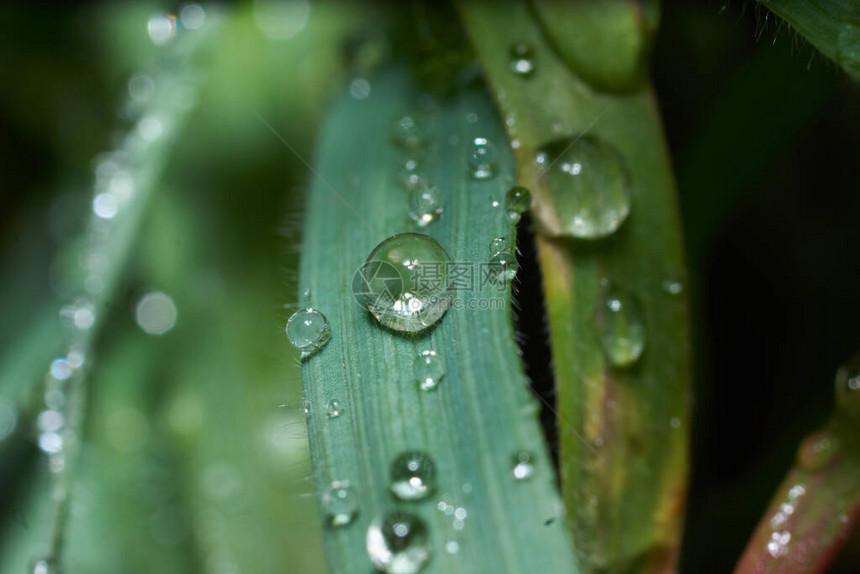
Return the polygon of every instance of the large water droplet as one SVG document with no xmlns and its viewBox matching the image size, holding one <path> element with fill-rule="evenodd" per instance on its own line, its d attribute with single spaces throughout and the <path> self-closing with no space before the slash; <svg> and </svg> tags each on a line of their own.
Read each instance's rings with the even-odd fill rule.
<svg viewBox="0 0 860 574">
<path fill-rule="evenodd" d="M 491 240 L 488 247 L 492 255 L 494 255 L 506 251 L 508 247 L 507 242 L 504 238 L 498 237 Z"/>
<path fill-rule="evenodd" d="M 411 191 L 410 196 L 408 213 L 411 219 L 420 227 L 425 227 L 437 220 L 441 214 L 443 209 L 435 189 L 429 186 L 419 184 Z"/>
<path fill-rule="evenodd" d="M 539 210 L 542 223 L 547 232 L 553 235 L 566 235 L 586 239 L 597 239 L 612 234 L 622 225 L 629 215 L 631 207 L 631 189 L 629 171 L 625 162 L 617 150 L 609 144 L 593 136 L 578 136 L 555 141 L 539 149 L 535 160 L 543 173 L 553 210 Z"/>
<path fill-rule="evenodd" d="M 422 519 L 415 515 L 403 512 L 392 512 L 372 522 L 368 529 L 366 537 L 366 548 L 370 559 L 379 571 L 394 574 L 415 574 L 421 570 L 430 557 L 430 550 L 428 530 Z"/>
<path fill-rule="evenodd" d="M 410 114 L 406 114 L 395 119 L 392 126 L 391 135 L 391 139 L 399 146 L 406 149 L 413 150 L 422 146 L 425 141 L 425 136 L 423 128 L 420 121 L 416 115 Z"/>
<path fill-rule="evenodd" d="M 449 308 L 452 300 L 452 295 L 447 275 L 450 256 L 438 242 L 426 235 L 414 233 L 403 233 L 391 237 L 381 242 L 369 255 L 367 261 L 353 276 L 353 293 L 357 301 L 371 312 L 380 324 L 397 331 L 414 332 L 423 330 L 439 321 Z"/>
<path fill-rule="evenodd" d="M 840 367 L 836 375 L 836 404 L 839 413 L 852 418 L 860 418 L 860 355 L 857 355 Z"/>
<path fill-rule="evenodd" d="M 515 255 L 505 252 L 497 253 L 490 258 L 488 266 L 489 281 L 496 285 L 500 285 L 512 281 L 515 277 L 518 270 L 518 266 Z"/>
<path fill-rule="evenodd" d="M 326 345 L 330 338 L 330 328 L 326 317 L 320 312 L 312 308 L 308 308 L 297 311 L 289 319 L 286 326 L 286 333 L 289 340 L 300 352 L 301 359 L 305 359 Z"/>
<path fill-rule="evenodd" d="M 401 454 L 395 458 L 391 465 L 390 472 L 391 483 L 390 490 L 397 498 L 407 501 L 414 501 L 424 499 L 435 490 L 436 474 L 435 466 L 432 460 L 427 454 L 417 451 L 410 451 Z"/>
<path fill-rule="evenodd" d="M 478 137 L 473 140 L 469 158 L 470 170 L 471 176 L 476 179 L 487 179 L 493 177 L 497 158 L 495 147 L 488 139 L 482 137 Z"/>
<path fill-rule="evenodd" d="M 534 457 L 532 453 L 525 450 L 517 451 L 513 456 L 513 461 L 512 474 L 516 480 L 524 480 L 533 476 L 535 472 L 534 463 Z"/>
<path fill-rule="evenodd" d="M 607 282 L 601 291 L 601 300 L 596 311 L 596 324 L 598 333 L 604 353 L 613 366 L 621 368 L 628 367 L 634 364 L 642 354 L 646 345 L 645 326 L 643 314 L 637 299 L 631 294 Z"/>
<path fill-rule="evenodd" d="M 424 350 L 419 354 L 414 363 L 414 373 L 420 388 L 425 391 L 435 389 L 445 375 L 446 372 L 444 363 L 434 350 Z"/>
<path fill-rule="evenodd" d="M 327 406 L 327 416 L 330 418 L 335 418 L 339 417 L 342 413 L 344 409 L 342 403 L 337 399 L 332 399 Z"/>
<path fill-rule="evenodd" d="M 534 73 L 536 66 L 535 56 L 534 51 L 530 45 L 525 43 L 516 43 L 511 46 L 509 50 L 510 68 L 512 72 L 520 76 L 526 77 L 530 76 Z"/>
<path fill-rule="evenodd" d="M 815 471 L 823 468 L 829 464 L 839 452 L 841 448 L 841 444 L 837 436 L 828 430 L 824 430 L 815 433 L 804 440 L 798 452 L 798 460 L 799 464 L 808 470 Z"/>
<path fill-rule="evenodd" d="M 358 514 L 358 502 L 355 494 L 351 488 L 348 481 L 334 481 L 322 495 L 322 505 L 325 521 L 331 527 L 340 527 L 350 524 Z"/>
</svg>

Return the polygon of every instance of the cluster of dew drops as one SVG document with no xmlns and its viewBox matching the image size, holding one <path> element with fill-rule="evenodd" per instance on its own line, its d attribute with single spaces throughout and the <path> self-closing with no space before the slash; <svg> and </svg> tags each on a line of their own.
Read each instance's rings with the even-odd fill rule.
<svg viewBox="0 0 860 574">
<path fill-rule="evenodd" d="M 131 76 L 127 84 L 127 94 L 120 104 L 119 117 L 133 124 L 119 139 L 115 148 L 98 156 L 95 161 L 93 194 L 90 217 L 85 233 L 84 249 L 77 255 L 73 278 L 57 277 L 57 289 L 62 293 L 74 293 L 60 309 L 59 318 L 64 333 L 65 350 L 49 364 L 43 387 L 43 405 L 35 420 L 38 447 L 47 457 L 48 469 L 57 477 L 67 468 L 70 451 L 80 440 L 73 423 L 72 384 L 82 377 L 91 359 L 88 351 L 100 319 L 100 312 L 110 294 L 109 280 L 121 264 L 120 257 L 111 255 L 111 250 L 142 198 L 141 181 L 147 180 L 140 172 L 146 168 L 144 158 L 165 144 L 165 140 L 175 125 L 196 103 L 197 86 L 184 68 L 160 75 L 144 73 Z M 204 24 L 207 12 L 198 3 L 185 3 L 177 15 L 161 14 L 152 16 L 145 24 L 150 41 L 162 51 L 179 32 L 199 30 Z M 160 291 L 144 293 L 136 304 L 134 312 L 136 323 L 148 335 L 162 335 L 174 327 L 177 317 L 177 308 L 170 296 Z M 18 416 L 14 403 L 0 396 L 0 442 L 16 431 Z M 35 559 L 31 571 L 37 574 L 49 574 L 57 571 L 55 556 Z M 63 482 L 57 479 L 53 498 L 58 501 L 67 496 Z M 61 197 L 54 211 L 63 211 L 66 206 Z"/>
</svg>

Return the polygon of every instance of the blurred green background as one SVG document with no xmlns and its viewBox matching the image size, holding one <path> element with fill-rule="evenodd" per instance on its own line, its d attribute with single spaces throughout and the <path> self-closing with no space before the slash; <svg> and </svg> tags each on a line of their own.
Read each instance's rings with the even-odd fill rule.
<svg viewBox="0 0 860 574">
<path fill-rule="evenodd" d="M 304 188 L 313 176 L 305 165 L 330 98 L 363 73 L 363 66 L 399 45 L 380 42 L 390 5 L 251 2 L 219 7 L 222 19 L 216 38 L 199 56 L 203 86 L 162 177 L 95 347 L 80 477 L 72 497 L 64 564 L 70 572 L 324 572 L 319 526 L 307 452 L 298 361 L 281 330 L 293 307 Z M 860 90 L 789 29 L 750 2 L 666 1 L 653 60 L 653 75 L 678 180 L 691 276 L 696 358 L 694 451 L 683 573 L 729 572 L 792 459 L 799 440 L 822 423 L 832 408 L 832 377 L 838 365 L 860 346 L 860 302 L 856 294 L 860 276 Z M 117 131 L 130 127 L 123 111 L 129 77 L 152 65 L 162 48 L 151 43 L 145 24 L 152 15 L 175 7 L 151 3 L 89 2 L 75 5 L 3 4 L 0 10 L 0 233 L 3 305 L 0 322 L 0 385 L 10 385 L 43 375 L 62 343 L 55 316 L 64 300 L 64 257 L 86 224 L 92 198 L 93 157 L 115 145 Z M 50 512 L 49 472 L 36 446 L 35 407 L 17 414 L 14 432 L 0 439 L 0 574 L 24 572 L 47 547 Z M 163 336 L 149 336 L 136 325 L 134 309 L 142 295 L 156 290 L 169 294 L 178 309 L 177 326 Z M 840 573 L 860 571 L 860 539 L 853 537 L 830 571 Z M 419 13 L 402 7 L 405 18 Z"/>
</svg>

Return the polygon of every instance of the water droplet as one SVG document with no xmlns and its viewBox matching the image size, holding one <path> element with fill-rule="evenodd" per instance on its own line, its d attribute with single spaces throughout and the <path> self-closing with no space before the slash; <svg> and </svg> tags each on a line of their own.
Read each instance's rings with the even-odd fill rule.
<svg viewBox="0 0 860 574">
<path fill-rule="evenodd" d="M 303 400 L 305 401 L 302 401 L 302 410 L 306 416 L 310 415 L 311 406 L 311 402 L 307 400 Z"/>
<path fill-rule="evenodd" d="M 522 186 L 513 186 L 507 193 L 505 199 L 505 205 L 512 223 L 517 223 L 520 219 L 522 213 L 526 212 L 530 208 L 531 202 L 531 194 L 529 190 Z"/>
<path fill-rule="evenodd" d="M 522 450 L 515 453 L 513 457 L 513 463 L 512 474 L 516 480 L 524 480 L 533 476 L 535 472 L 534 463 L 534 457 L 532 453 L 528 451 Z"/>
<path fill-rule="evenodd" d="M 555 141 L 539 149 L 535 160 L 546 178 L 546 189 L 555 210 L 540 210 L 541 221 L 546 231 L 553 235 L 567 235 L 584 239 L 597 239 L 613 234 L 624 222 L 630 213 L 631 203 L 630 176 L 626 163 L 614 147 L 595 137 L 582 135 Z"/>
<path fill-rule="evenodd" d="M 203 7 L 196 3 L 188 3 L 183 5 L 180 11 L 180 22 L 186 29 L 193 30 L 201 28 L 205 22 L 206 15 Z"/>
<path fill-rule="evenodd" d="M 343 410 L 343 406 L 340 401 L 336 399 L 332 399 L 327 406 L 327 416 L 330 418 L 334 418 L 338 417 L 342 414 Z"/>
<path fill-rule="evenodd" d="M 356 301 L 370 311 L 380 324 L 397 331 L 412 332 L 420 331 L 436 323 L 447 312 L 452 300 L 452 295 L 447 277 L 450 256 L 438 242 L 426 235 L 414 233 L 403 233 L 388 238 L 375 247 L 364 264 L 354 275 L 352 288 Z"/>
<path fill-rule="evenodd" d="M 445 545 L 445 549 L 447 553 L 451 554 L 455 554 L 459 552 L 459 542 L 451 540 L 453 541 L 447 541 Z"/>
<path fill-rule="evenodd" d="M 414 373 L 421 390 L 428 391 L 436 388 L 446 373 L 444 363 L 434 350 L 424 350 L 419 354 L 414 363 Z"/>
<path fill-rule="evenodd" d="M 351 81 L 349 88 L 350 96 L 354 99 L 359 100 L 363 100 L 369 97 L 371 90 L 371 84 L 366 78 L 356 78 Z"/>
<path fill-rule="evenodd" d="M 530 45 L 525 43 L 515 43 L 509 48 L 510 67 L 511 71 L 519 76 L 526 77 L 530 76 L 534 73 L 536 65 L 534 51 Z"/>
<path fill-rule="evenodd" d="M 145 103 L 151 100 L 155 93 L 155 82 L 149 75 L 135 75 L 130 78 L 128 82 L 128 90 L 130 98 L 137 103 Z"/>
<path fill-rule="evenodd" d="M 420 184 L 415 187 L 410 194 L 409 207 L 408 212 L 411 219 L 420 227 L 425 227 L 437 220 L 443 210 L 442 206 L 434 188 L 428 186 L 423 184 Z"/>
<path fill-rule="evenodd" d="M 401 500 L 408 501 L 414 501 L 424 499 L 435 490 L 436 474 L 435 466 L 432 460 L 427 454 L 417 451 L 410 451 L 401 454 L 395 458 L 390 467 L 390 474 L 391 482 L 390 489 L 395 496 Z"/>
<path fill-rule="evenodd" d="M 322 495 L 322 506 L 326 522 L 331 527 L 338 527 L 345 526 L 351 523 L 358 514 L 358 502 L 355 494 L 348 481 L 334 481 Z"/>
<path fill-rule="evenodd" d="M 63 306 L 60 311 L 60 317 L 71 326 L 80 330 L 89 330 L 94 324 L 96 319 L 95 308 L 90 302 L 84 299 L 78 299 L 73 304 Z"/>
<path fill-rule="evenodd" d="M 138 133 L 143 140 L 147 142 L 152 142 L 160 138 L 165 133 L 165 127 L 164 123 L 159 117 L 152 115 L 147 115 L 140 120 L 137 126 Z"/>
<path fill-rule="evenodd" d="M 393 512 L 373 521 L 369 526 L 366 537 L 366 547 L 370 560 L 379 571 L 394 574 L 416 574 L 421 570 L 430 557 L 430 546 L 427 526 L 419 516 L 403 512 Z"/>
<path fill-rule="evenodd" d="M 494 284 L 497 285 L 512 281 L 515 277 L 518 270 L 518 264 L 514 255 L 506 252 L 494 254 L 490 259 L 488 265 L 489 281 Z"/>
<path fill-rule="evenodd" d="M 58 358 L 51 363 L 50 370 L 52 376 L 58 380 L 65 380 L 72 376 L 74 370 L 65 358 Z"/>
<path fill-rule="evenodd" d="M 63 438 L 58 432 L 44 432 L 39 435 L 38 440 L 39 449 L 48 454 L 55 454 L 60 452 L 63 447 Z"/>
<path fill-rule="evenodd" d="M 838 412 L 851 418 L 860 418 L 860 355 L 857 355 L 840 367 L 836 375 L 836 403 Z"/>
<path fill-rule="evenodd" d="M 622 368 L 632 366 L 643 353 L 646 344 L 644 319 L 641 307 L 634 296 L 607 282 L 601 291 L 602 300 L 596 312 L 596 325 L 604 353 L 611 363 L 616 367 Z"/>
<path fill-rule="evenodd" d="M 96 195 L 93 200 L 93 213 L 98 217 L 102 219 L 113 219 L 117 214 L 119 210 L 119 203 L 117 198 L 114 194 L 107 192 L 103 192 Z"/>
<path fill-rule="evenodd" d="M 301 358 L 305 359 L 324 347 L 328 343 L 331 334 L 330 327 L 326 318 L 322 313 L 312 308 L 308 308 L 297 311 L 289 319 L 285 328 L 288 339 L 292 345 L 299 349 Z"/>
<path fill-rule="evenodd" d="M 683 291 L 683 284 L 679 281 L 671 279 L 667 279 L 662 282 L 661 286 L 665 292 L 671 295 L 680 295 Z"/>
<path fill-rule="evenodd" d="M 62 413 L 55 410 L 48 409 L 41 412 L 37 417 L 37 421 L 36 423 L 39 430 L 43 432 L 55 432 L 61 430 L 65 421 Z"/>
<path fill-rule="evenodd" d="M 469 162 L 471 169 L 471 176 L 476 179 L 487 179 L 493 177 L 497 159 L 494 145 L 486 138 L 478 137 L 473 140 L 469 158 Z"/>
<path fill-rule="evenodd" d="M 412 192 L 429 187 L 422 175 L 413 170 L 403 169 L 400 173 L 398 179 L 401 186 L 406 190 Z"/>
<path fill-rule="evenodd" d="M 839 452 L 841 448 L 841 444 L 837 436 L 827 430 L 823 430 L 815 433 L 805 439 L 801 445 L 798 452 L 798 460 L 799 464 L 808 470 L 815 471 L 823 468 L 829 464 Z"/>
<path fill-rule="evenodd" d="M 489 244 L 489 251 L 494 255 L 506 251 L 508 247 L 507 242 L 504 238 L 498 237 L 491 240 Z"/>
<path fill-rule="evenodd" d="M 176 17 L 171 14 L 159 14 L 151 17 L 148 22 L 147 27 L 149 36 L 152 42 L 159 46 L 163 45 L 170 41 L 175 36 L 176 30 Z"/>
<path fill-rule="evenodd" d="M 163 292 L 150 292 L 141 298 L 136 307 L 135 317 L 138 325 L 145 333 L 152 335 L 163 335 L 172 329 L 176 324 L 178 313 L 176 306 L 171 298 Z"/>
<path fill-rule="evenodd" d="M 407 114 L 398 118 L 394 121 L 391 133 L 391 137 L 394 142 L 401 147 L 406 149 L 413 150 L 422 147 L 426 138 L 420 121 L 415 115 Z"/>
<path fill-rule="evenodd" d="M 52 560 L 48 558 L 39 558 L 34 561 L 31 570 L 32 574 L 59 574 L 59 569 L 56 563 Z"/>
</svg>

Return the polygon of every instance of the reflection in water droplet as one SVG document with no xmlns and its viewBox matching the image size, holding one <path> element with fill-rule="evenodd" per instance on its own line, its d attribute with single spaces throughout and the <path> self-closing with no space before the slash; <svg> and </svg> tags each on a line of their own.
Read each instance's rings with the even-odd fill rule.
<svg viewBox="0 0 860 574">
<path fill-rule="evenodd" d="M 618 151 L 611 145 L 595 137 L 586 135 L 558 140 L 540 148 L 536 157 L 536 163 L 543 171 L 549 198 L 555 208 L 551 215 L 544 214 L 543 224 L 547 231 L 554 235 L 567 235 L 584 239 L 597 239 L 612 234 L 622 225 L 629 215 L 631 207 L 631 195 L 629 169 Z"/>
<path fill-rule="evenodd" d="M 634 296 L 611 284 L 607 283 L 601 291 L 601 301 L 596 312 L 595 322 L 604 353 L 613 366 L 621 368 L 628 367 L 634 364 L 643 353 L 646 343 L 644 317 L 639 302 Z"/>
<path fill-rule="evenodd" d="M 437 220 L 441 214 L 443 209 L 435 189 L 426 185 L 419 184 L 411 191 L 410 195 L 408 212 L 411 219 L 420 227 L 425 227 Z"/>
<path fill-rule="evenodd" d="M 494 145 L 486 138 L 478 137 L 473 140 L 469 158 L 471 176 L 476 179 L 487 179 L 493 177 L 497 159 Z"/>
<path fill-rule="evenodd" d="M 419 354 L 414 363 L 414 374 L 421 390 L 428 391 L 436 388 L 445 375 L 445 366 L 442 360 L 434 350 L 424 350 Z"/>
<path fill-rule="evenodd" d="M 143 296 L 137 304 L 135 316 L 138 326 L 146 333 L 152 335 L 161 335 L 171 330 L 176 324 L 178 313 L 176 306 L 171 298 L 163 292 L 151 292 Z"/>
<path fill-rule="evenodd" d="M 499 285 L 512 281 L 515 277 L 518 270 L 518 264 L 514 255 L 503 251 L 492 256 L 488 265 L 489 280 L 492 284 Z"/>
<path fill-rule="evenodd" d="M 289 319 L 286 326 L 286 332 L 288 339 L 292 345 L 299 349 L 301 358 L 305 359 L 324 347 L 328 343 L 331 333 L 329 324 L 325 316 L 320 312 L 312 308 L 308 308 L 297 311 Z"/>
<path fill-rule="evenodd" d="M 524 480 L 533 476 L 535 472 L 534 463 L 534 457 L 532 453 L 528 451 L 522 450 L 514 454 L 513 459 L 513 463 L 512 474 L 516 480 Z"/>
<path fill-rule="evenodd" d="M 510 46 L 509 53 L 510 67 L 511 71 L 517 75 L 525 77 L 531 76 L 534 72 L 536 67 L 535 56 L 534 51 L 530 45 L 525 43 L 517 43 Z"/>
<path fill-rule="evenodd" d="M 840 367 L 836 375 L 836 400 L 837 410 L 839 414 L 852 418 L 860 418 L 860 355 L 857 355 Z"/>
<path fill-rule="evenodd" d="M 332 399 L 327 406 L 327 416 L 330 418 L 334 418 L 338 417 L 342 414 L 343 410 L 343 406 L 341 402 L 336 399 Z"/>
<path fill-rule="evenodd" d="M 410 451 L 401 454 L 395 458 L 390 467 L 390 476 L 391 480 L 390 489 L 393 494 L 402 501 L 414 501 L 424 499 L 435 490 L 436 473 L 435 466 L 432 460 L 427 454 L 417 451 Z"/>
<path fill-rule="evenodd" d="M 503 252 L 507 250 L 507 242 L 503 237 L 498 237 L 491 240 L 489 244 L 489 248 L 490 252 L 494 255 Z"/>
<path fill-rule="evenodd" d="M 451 304 L 452 296 L 447 276 L 450 256 L 438 242 L 426 235 L 414 233 L 403 233 L 391 237 L 381 242 L 369 255 L 367 261 L 353 276 L 353 293 L 357 301 L 369 311 L 381 325 L 398 331 L 413 332 L 420 331 L 436 323 L 447 311 Z"/>
<path fill-rule="evenodd" d="M 351 523 L 358 514 L 358 502 L 355 494 L 348 481 L 334 481 L 322 495 L 322 505 L 325 521 L 329 527 L 338 527 L 345 526 Z"/>
<path fill-rule="evenodd" d="M 368 528 L 366 538 L 366 547 L 369 558 L 379 571 L 394 574 L 416 574 L 421 570 L 430 557 L 430 546 L 427 526 L 419 516 L 403 512 L 393 512 L 373 521 Z"/>
<path fill-rule="evenodd" d="M 414 150 L 424 145 L 425 137 L 423 128 L 417 116 L 410 114 L 406 114 L 396 119 L 393 123 L 391 134 L 392 141 L 404 149 Z"/>
</svg>

